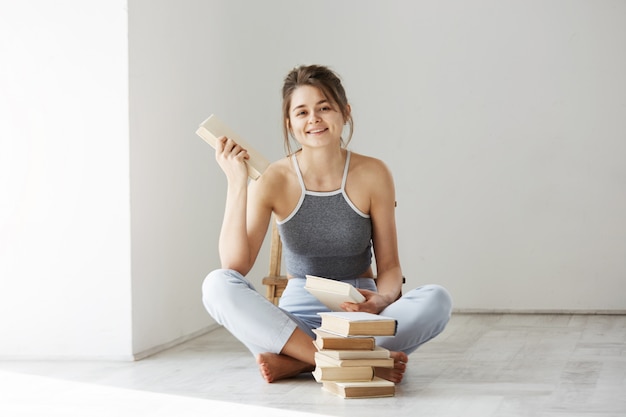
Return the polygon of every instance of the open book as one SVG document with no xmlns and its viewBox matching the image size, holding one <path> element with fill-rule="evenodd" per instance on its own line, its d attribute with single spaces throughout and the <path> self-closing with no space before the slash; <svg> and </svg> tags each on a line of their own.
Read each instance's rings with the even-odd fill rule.
<svg viewBox="0 0 626 417">
<path fill-rule="evenodd" d="M 365 301 L 365 297 L 353 286 L 349 283 L 311 275 L 306 275 L 306 281 L 305 288 L 332 311 L 343 311 L 339 306 L 344 302 L 360 303 Z"/>
<path fill-rule="evenodd" d="M 256 180 L 265 170 L 269 165 L 269 161 L 262 155 L 254 149 L 244 140 L 213 114 L 203 121 L 195 132 L 210 145 L 215 149 L 217 140 L 220 136 L 225 136 L 231 139 L 246 150 L 249 154 L 249 158 L 246 162 L 248 169 L 248 174 L 251 179 Z"/>
</svg>

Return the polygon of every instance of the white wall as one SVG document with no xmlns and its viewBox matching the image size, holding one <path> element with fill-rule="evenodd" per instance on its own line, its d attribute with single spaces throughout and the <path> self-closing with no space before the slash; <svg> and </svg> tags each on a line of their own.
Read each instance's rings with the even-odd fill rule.
<svg viewBox="0 0 626 417">
<path fill-rule="evenodd" d="M 194 126 L 210 113 L 217 113 L 272 159 L 282 156 L 279 90 L 285 73 L 296 64 L 313 63 L 329 64 L 342 75 L 355 112 L 356 128 L 352 149 L 382 158 L 390 165 L 397 183 L 401 256 L 409 287 L 430 281 L 450 288 L 458 310 L 578 310 L 583 311 L 626 310 L 625 286 L 626 274 L 626 166 L 622 160 L 626 151 L 626 48 L 626 3 L 619 1 L 452 1 L 319 1 L 314 4 L 302 1 L 136 1 L 132 2 L 139 26 L 130 26 L 142 32 L 143 48 L 131 57 L 143 57 L 144 120 L 158 124 L 143 135 L 167 146 L 171 158 L 183 158 L 188 170 L 176 176 L 194 178 L 199 190 L 197 205 L 188 210 L 205 210 L 206 215 L 197 227 L 206 237 L 212 258 L 206 268 L 218 265 L 215 244 L 222 214 L 224 183 L 209 149 L 193 135 Z M 267 264 L 263 253 L 258 269 L 249 276 L 258 284 Z"/>
<path fill-rule="evenodd" d="M 128 98 L 127 19 L 124 0 L 91 2 L 73 1 L 58 2 L 38 1 L 2 2 L 0 9 L 0 332 L 0 357 L 92 358 L 131 359 L 130 246 L 128 143 Z"/>
<path fill-rule="evenodd" d="M 3 3 L 0 24 L 2 66 L 0 103 L 1 125 L 0 179 L 3 191 L 0 218 L 0 330 L 5 336 L 0 346 L 0 358 L 83 358 L 130 359 L 144 356 L 207 330 L 214 324 L 202 307 L 199 286 L 211 263 L 210 232 L 212 217 L 205 214 L 209 195 L 195 184 L 197 173 L 188 169 L 202 158 L 197 149 L 177 145 L 176 141 L 161 140 L 168 128 L 153 122 L 159 103 L 151 98 L 159 91 L 149 68 L 142 67 L 145 49 L 141 39 L 141 23 L 129 34 L 127 1 L 66 2 L 31 1 Z M 166 88 L 164 102 L 172 103 L 176 92 Z M 172 115 L 168 107 L 164 120 Z M 137 48 L 129 52 L 129 43 Z"/>
</svg>

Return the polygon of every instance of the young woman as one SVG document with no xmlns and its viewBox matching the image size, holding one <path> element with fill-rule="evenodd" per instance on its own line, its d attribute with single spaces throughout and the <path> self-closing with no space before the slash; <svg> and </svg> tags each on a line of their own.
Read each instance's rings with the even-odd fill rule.
<svg viewBox="0 0 626 417">
<path fill-rule="evenodd" d="M 397 383 L 402 380 L 409 354 L 442 331 L 450 318 L 451 300 L 446 290 L 436 285 L 426 285 L 404 293 L 400 298 L 403 275 L 399 260 L 395 219 L 395 189 L 391 173 L 384 163 L 377 159 L 351 152 L 346 148 L 354 130 L 351 109 L 339 77 L 328 67 L 314 65 L 295 68 L 286 76 L 283 87 L 284 138 L 288 156 L 273 163 L 257 181 L 248 182 L 246 165 L 247 151 L 227 137 L 221 137 L 216 148 L 216 159 L 226 176 L 228 185 L 225 212 L 219 240 L 219 250 L 222 268 L 209 274 L 203 283 L 203 302 L 210 315 L 242 342 L 255 355 L 262 377 L 270 382 L 314 370 L 313 330 L 321 324 L 317 313 L 329 310 L 304 289 L 305 275 L 310 274 L 349 282 L 360 290 L 367 300 L 359 304 L 347 303 L 342 306 L 346 311 L 362 311 L 393 317 L 399 321 L 396 337 L 378 337 L 377 344 L 392 351 L 396 367 L 376 369 L 376 375 Z M 253 266 L 265 237 L 272 214 L 276 215 L 289 281 L 277 307 L 256 291 L 245 276 Z M 298 144 L 300 149 L 291 154 L 290 135 Z M 376 281 L 372 270 L 372 250 L 376 261 Z M 345 143 L 341 136 L 347 125 L 349 133 Z"/>
</svg>

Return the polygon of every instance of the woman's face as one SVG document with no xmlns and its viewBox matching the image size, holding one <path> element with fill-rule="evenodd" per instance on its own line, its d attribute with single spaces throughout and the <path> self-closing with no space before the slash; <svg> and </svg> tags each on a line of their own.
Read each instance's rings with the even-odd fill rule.
<svg viewBox="0 0 626 417">
<path fill-rule="evenodd" d="M 329 100 L 318 88 L 310 86 L 300 86 L 292 94 L 287 123 L 290 130 L 295 138 L 302 146 L 317 147 L 332 144 L 340 144 L 343 127 L 345 121 L 341 112 L 335 102 Z"/>
</svg>

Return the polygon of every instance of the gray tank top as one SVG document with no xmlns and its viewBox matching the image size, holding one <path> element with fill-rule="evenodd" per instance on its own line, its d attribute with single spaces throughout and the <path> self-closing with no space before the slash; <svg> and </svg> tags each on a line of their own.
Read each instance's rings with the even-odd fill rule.
<svg viewBox="0 0 626 417">
<path fill-rule="evenodd" d="M 350 200 L 345 191 L 345 187 L 350 160 L 350 152 L 348 151 L 340 190 L 325 192 L 310 191 L 305 188 L 304 181 L 294 153 L 292 159 L 302 190 L 298 204 L 289 216 L 277 223 L 283 246 L 284 261 L 289 274 L 295 277 L 304 277 L 308 274 L 337 279 L 349 279 L 359 277 L 370 267 L 372 259 L 371 247 L 372 228 L 370 216 L 360 211 Z"/>
</svg>

